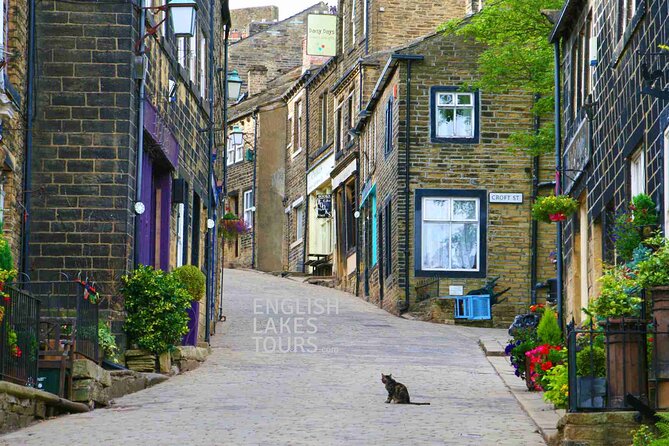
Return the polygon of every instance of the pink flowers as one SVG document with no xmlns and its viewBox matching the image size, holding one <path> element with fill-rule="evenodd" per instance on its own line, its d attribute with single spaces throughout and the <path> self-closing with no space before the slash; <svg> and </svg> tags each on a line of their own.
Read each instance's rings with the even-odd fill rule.
<svg viewBox="0 0 669 446">
<path fill-rule="evenodd" d="M 543 390 L 540 384 L 541 383 L 541 379 L 545 373 L 561 362 L 559 352 L 563 350 L 563 346 L 555 345 L 543 344 L 525 353 L 526 356 L 529 362 L 530 378 L 535 385 L 537 390 Z"/>
</svg>

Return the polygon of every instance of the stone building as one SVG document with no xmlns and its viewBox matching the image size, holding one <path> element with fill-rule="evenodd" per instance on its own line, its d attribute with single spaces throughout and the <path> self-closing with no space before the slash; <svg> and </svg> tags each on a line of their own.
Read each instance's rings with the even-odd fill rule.
<svg viewBox="0 0 669 446">
<path fill-rule="evenodd" d="M 214 188 L 209 185 L 211 136 L 218 113 L 211 113 L 220 93 L 211 82 L 209 75 L 222 65 L 223 40 L 222 1 L 198 1 L 196 33 L 192 38 L 175 37 L 164 11 L 140 9 L 135 3 L 86 2 L 45 0 L 37 3 L 35 43 L 37 48 L 35 95 L 37 110 L 34 129 L 31 206 L 28 212 L 30 258 L 27 271 L 34 280 L 60 280 L 62 271 L 73 276 L 80 272 L 98 282 L 109 310 L 121 309 L 117 288 L 121 276 L 137 264 L 146 264 L 167 270 L 185 263 L 196 265 L 206 272 L 213 247 L 208 243 L 207 220 L 215 204 Z M 147 29 L 155 26 L 155 36 L 143 36 Z M 159 6 L 162 2 L 157 0 L 146 5 Z M 208 281 L 210 291 L 213 286 L 213 274 Z"/>
<path fill-rule="evenodd" d="M 600 0 L 582 1 L 568 0 L 562 10 L 550 39 L 559 47 L 561 79 L 561 156 L 563 160 L 562 190 L 581 201 L 581 209 L 564 225 L 565 317 L 579 322 L 583 320 L 581 308 L 599 294 L 597 280 L 602 274 L 602 264 L 616 262 L 613 230 L 616 212 L 624 209 L 632 197 L 644 192 L 652 197 L 661 212 L 661 222 L 666 235 L 669 224 L 669 100 L 669 54 L 659 48 L 660 44 L 669 42 L 669 1 L 629 0 Z"/>
<path fill-rule="evenodd" d="M 230 41 L 234 42 L 248 37 L 251 35 L 263 30 L 277 22 L 279 17 L 279 11 L 277 6 L 264 6 L 258 7 L 243 8 L 231 10 L 231 21 L 233 25 L 230 36 Z"/>
<path fill-rule="evenodd" d="M 226 211 L 242 218 L 248 228 L 247 232 L 225 243 L 224 265 L 231 267 L 257 268 L 263 271 L 280 271 L 284 269 L 285 248 L 284 243 L 285 172 L 285 157 L 288 138 L 288 109 L 283 95 L 301 78 L 301 66 L 271 81 L 264 90 L 231 107 L 229 114 L 228 129 L 230 136 L 227 144 L 226 165 Z M 242 134 L 242 144 L 236 146 L 233 142 L 235 132 Z M 255 91 L 256 87 L 251 84 L 248 91 Z"/>
<path fill-rule="evenodd" d="M 391 312 L 402 311 L 415 301 L 417 288 L 426 281 L 439 281 L 440 294 L 454 297 L 482 288 L 488 279 L 499 277 L 497 292 L 510 287 L 504 302 L 493 306 L 491 315 L 482 303 L 474 302 L 469 319 L 492 319 L 496 325 L 506 324 L 530 303 L 533 242 L 530 235 L 530 209 L 533 196 L 533 158 L 527 154 L 509 149 L 508 134 L 532 129 L 532 95 L 522 92 L 498 94 L 466 89 L 476 79 L 479 48 L 456 37 L 431 34 L 388 54 L 378 82 L 354 129 L 360 148 L 360 162 L 361 294 Z M 534 245 L 541 260 L 536 267 L 539 280 L 552 278 L 555 270 L 547 258 L 555 236 L 549 225 L 539 229 L 541 237 Z M 456 301 L 456 312 L 467 309 L 464 301 Z"/>
<path fill-rule="evenodd" d="M 229 70 L 236 70 L 245 82 L 243 86 L 243 93 L 247 87 L 247 80 L 252 67 L 261 66 L 266 67 L 265 80 L 270 81 L 302 64 L 303 58 L 303 40 L 306 34 L 306 18 L 309 13 L 324 13 L 329 10 L 327 5 L 322 2 L 316 4 L 293 16 L 265 27 L 260 31 L 231 44 L 229 50 Z"/>
<path fill-rule="evenodd" d="M 0 2 L 0 16 L 3 31 L 1 39 L 2 53 L 0 71 L 0 155 L 2 159 L 2 169 L 0 173 L 0 215 L 4 236 L 8 240 L 16 266 L 20 267 L 22 259 L 22 240 L 25 205 L 24 188 L 24 164 L 27 116 L 28 112 L 27 69 L 28 51 L 28 1 L 12 0 Z"/>
</svg>

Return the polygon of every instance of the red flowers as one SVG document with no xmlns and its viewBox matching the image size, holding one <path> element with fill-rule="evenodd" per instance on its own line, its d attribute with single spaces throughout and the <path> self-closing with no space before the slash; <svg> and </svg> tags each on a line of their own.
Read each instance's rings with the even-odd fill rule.
<svg viewBox="0 0 669 446">
<path fill-rule="evenodd" d="M 551 361 L 547 361 L 542 364 L 541 363 L 541 367 L 542 371 L 546 371 L 550 370 L 553 366 L 553 364 Z"/>
<path fill-rule="evenodd" d="M 542 376 L 549 370 L 558 364 L 559 359 L 555 359 L 555 352 L 561 351 L 564 347 L 557 345 L 543 344 L 525 353 L 526 357 L 530 364 L 531 375 L 530 378 L 535 385 L 537 390 L 543 390 L 540 384 Z"/>
<path fill-rule="evenodd" d="M 542 310 L 546 307 L 545 306 L 544 304 L 537 304 L 529 306 L 530 312 L 534 313 Z"/>
<path fill-rule="evenodd" d="M 11 355 L 16 358 L 21 358 L 22 354 L 22 351 L 18 345 L 14 345 L 11 349 Z"/>
</svg>

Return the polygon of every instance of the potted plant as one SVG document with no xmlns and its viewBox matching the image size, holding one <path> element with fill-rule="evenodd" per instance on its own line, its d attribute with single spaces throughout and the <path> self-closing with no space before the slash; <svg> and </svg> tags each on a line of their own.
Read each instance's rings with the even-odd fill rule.
<svg viewBox="0 0 669 446">
<path fill-rule="evenodd" d="M 576 354 L 577 385 L 578 407 L 590 409 L 599 408 L 603 408 L 605 404 L 606 390 L 606 353 L 604 347 L 594 344 L 583 346 Z"/>
<path fill-rule="evenodd" d="M 229 243 L 233 241 L 240 235 L 244 234 L 248 232 L 248 228 L 245 222 L 235 214 L 231 212 L 227 212 L 223 217 L 220 224 L 221 230 L 221 235 L 223 239 L 229 242 Z"/>
<path fill-rule="evenodd" d="M 640 287 L 650 291 L 652 300 L 652 309 L 656 332 L 654 347 L 654 363 L 656 367 L 656 377 L 662 379 L 669 379 L 669 245 L 664 237 L 657 236 L 647 240 L 646 244 L 654 250 L 643 260 L 637 264 L 637 281 Z M 669 383 L 661 381 L 658 384 L 658 407 L 663 408 L 669 408 Z"/>
<path fill-rule="evenodd" d="M 628 392 L 639 398 L 647 398 L 647 387 L 646 358 L 642 351 L 645 340 L 645 325 L 640 318 L 641 304 L 642 300 L 639 296 L 639 287 L 634 277 L 634 273 L 627 266 L 616 266 L 607 269 L 599 281 L 601 285 L 600 295 L 590 304 L 589 313 L 596 315 L 599 325 L 603 327 L 607 346 L 608 360 L 607 377 L 609 406 L 617 409 L 626 407 L 625 397 Z"/>
<path fill-rule="evenodd" d="M 651 197 L 645 194 L 639 194 L 632 199 L 627 211 L 622 213 L 616 218 L 613 232 L 614 236 L 616 251 L 619 257 L 628 262 L 633 259 L 635 250 L 647 239 L 652 235 L 652 231 L 657 227 L 657 217 L 656 206 Z"/>
<path fill-rule="evenodd" d="M 198 341 L 199 315 L 200 311 L 200 304 L 204 297 L 206 285 L 206 278 L 203 272 L 197 267 L 193 265 L 184 265 L 175 269 L 172 273 L 188 292 L 191 299 L 191 307 L 188 311 L 189 317 L 188 332 L 184 337 L 182 341 L 182 345 L 191 345 L 196 346 Z"/>
<path fill-rule="evenodd" d="M 548 223 L 553 222 L 564 221 L 569 216 L 577 211 L 579 207 L 578 201 L 567 195 L 548 195 L 550 196 L 538 197 L 532 207 L 532 215 L 534 219 Z"/>
</svg>

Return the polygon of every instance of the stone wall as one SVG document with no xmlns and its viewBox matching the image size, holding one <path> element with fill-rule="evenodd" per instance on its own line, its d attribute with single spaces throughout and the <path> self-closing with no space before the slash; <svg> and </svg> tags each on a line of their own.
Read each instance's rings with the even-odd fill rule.
<svg viewBox="0 0 669 446">
<path fill-rule="evenodd" d="M 278 20 L 279 16 L 279 8 L 276 6 L 264 6 L 260 7 L 256 7 L 235 9 L 230 9 L 232 26 L 231 31 L 234 33 L 239 33 L 239 38 L 247 38 L 251 33 L 251 24 L 255 22 L 274 22 Z"/>
<path fill-rule="evenodd" d="M 629 446 L 632 441 L 631 431 L 638 429 L 641 425 L 635 420 L 637 412 L 602 412 L 600 413 L 568 413 L 561 418 L 558 424 L 558 438 L 562 439 L 560 445 L 565 446 Z"/>
<path fill-rule="evenodd" d="M 248 72 L 250 67 L 260 65 L 266 66 L 268 80 L 272 80 L 298 66 L 302 66 L 302 40 L 306 33 L 307 15 L 311 13 L 324 12 L 328 10 L 326 3 L 319 3 L 289 18 L 279 22 L 258 33 L 237 42 L 232 43 L 229 48 L 229 69 L 238 71 L 242 79 L 247 79 Z M 247 86 L 243 84 L 243 92 Z"/>
</svg>

